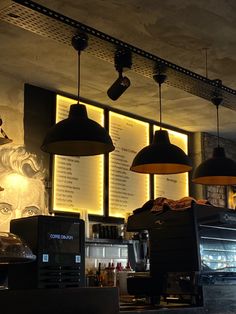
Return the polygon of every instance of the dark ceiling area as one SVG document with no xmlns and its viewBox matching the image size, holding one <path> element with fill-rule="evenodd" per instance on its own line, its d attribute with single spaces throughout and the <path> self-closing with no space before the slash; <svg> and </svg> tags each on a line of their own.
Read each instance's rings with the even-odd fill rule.
<svg viewBox="0 0 236 314">
<path fill-rule="evenodd" d="M 176 65 L 210 80 L 221 79 L 224 86 L 233 91 L 228 106 L 220 106 L 220 132 L 222 137 L 235 140 L 236 120 L 236 96 L 235 92 L 236 54 L 236 2 L 232 0 L 226 1 L 197 1 L 193 0 L 177 1 L 142 0 L 120 1 L 86 1 L 58 0 L 49 2 L 40 0 L 37 3 L 117 39 Z M 11 7 L 14 1 L 0 1 L 0 37 L 1 45 L 0 54 L 1 58 L 0 71 L 7 76 L 16 78 L 24 82 L 73 95 L 77 95 L 77 55 L 74 49 L 63 41 L 65 34 L 64 28 L 57 35 L 58 41 L 53 38 L 45 37 L 4 21 L 4 9 Z M 132 69 L 124 73 L 130 79 L 131 85 L 117 101 L 112 101 L 107 95 L 107 90 L 117 77 L 117 73 L 112 63 L 91 53 L 91 46 L 81 54 L 81 97 L 150 119 L 159 121 L 158 91 L 157 85 L 152 78 Z M 216 133 L 216 110 L 210 101 L 169 84 L 163 84 L 163 122 L 170 125 L 192 132 L 203 132 Z M 53 23 L 48 32 L 54 32 Z"/>
</svg>

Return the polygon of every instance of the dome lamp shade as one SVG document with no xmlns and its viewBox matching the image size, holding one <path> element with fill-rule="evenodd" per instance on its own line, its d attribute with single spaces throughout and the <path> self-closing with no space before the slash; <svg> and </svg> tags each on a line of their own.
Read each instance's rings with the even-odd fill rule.
<svg viewBox="0 0 236 314">
<path fill-rule="evenodd" d="M 162 120 L 161 97 L 161 84 L 165 81 L 166 77 L 164 74 L 158 74 L 153 77 L 155 81 L 159 84 L 159 92 L 160 114 L 160 130 L 156 131 L 154 135 L 153 142 L 149 145 L 140 150 L 133 160 L 130 170 L 135 172 L 147 174 L 157 174 L 161 175 L 182 173 L 190 171 L 192 169 L 191 162 L 189 158 L 182 149 L 175 145 L 171 144 L 167 130 L 162 130 Z"/>
<path fill-rule="evenodd" d="M 175 174 L 190 171 L 192 167 L 188 157 L 179 147 L 170 143 L 168 132 L 164 130 L 160 130 L 155 132 L 154 138 L 152 144 L 145 147 L 137 154 L 132 163 L 131 170 L 136 172 L 150 174 Z"/>
<path fill-rule="evenodd" d="M 114 149 L 112 141 L 109 135 L 103 127 L 99 124 L 93 120 L 89 119 L 87 115 L 87 111 L 85 106 L 80 104 L 75 104 L 70 106 L 70 110 L 68 118 L 61 121 L 53 126 L 49 131 L 46 136 L 42 145 L 42 150 L 50 153 L 59 155 L 76 156 L 89 156 L 108 153 Z"/>
<path fill-rule="evenodd" d="M 212 157 L 202 162 L 194 171 L 192 181 L 197 184 L 208 185 L 220 185 L 224 186 L 229 185 L 236 185 L 236 163 L 231 159 L 226 157 L 225 153 L 224 148 L 219 146 L 219 114 L 218 110 L 221 103 L 223 99 L 218 96 L 212 97 L 212 102 L 216 107 L 217 111 L 217 141 L 218 145 L 214 148 Z"/>
<path fill-rule="evenodd" d="M 78 103 L 70 106 L 69 114 L 67 118 L 59 122 L 50 128 L 42 144 L 41 149 L 45 152 L 53 154 L 68 156 L 90 156 L 109 153 L 115 149 L 111 138 L 106 129 L 95 121 L 88 118 L 86 107 L 79 103 L 80 97 L 80 59 L 81 51 L 87 47 L 88 39 L 86 34 L 79 34 L 72 37 L 72 45 L 78 53 Z"/>
</svg>

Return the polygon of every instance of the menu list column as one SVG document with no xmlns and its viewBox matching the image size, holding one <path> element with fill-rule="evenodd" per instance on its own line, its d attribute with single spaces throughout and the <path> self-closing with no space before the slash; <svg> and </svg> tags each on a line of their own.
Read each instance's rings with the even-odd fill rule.
<svg viewBox="0 0 236 314">
<path fill-rule="evenodd" d="M 109 128 L 111 137 L 116 148 L 114 152 L 110 153 L 109 158 L 109 214 L 112 216 L 126 217 L 127 213 L 131 212 L 138 207 L 141 207 L 149 198 L 149 175 L 138 174 L 130 171 L 130 167 L 134 158 L 140 149 L 147 145 L 148 145 L 149 135 L 149 125 L 147 123 L 112 112 L 110 112 L 110 128 Z"/>
</svg>

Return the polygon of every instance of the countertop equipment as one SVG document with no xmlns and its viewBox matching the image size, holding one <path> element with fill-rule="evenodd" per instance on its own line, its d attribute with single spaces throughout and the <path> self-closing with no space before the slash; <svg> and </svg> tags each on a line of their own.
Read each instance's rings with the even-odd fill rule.
<svg viewBox="0 0 236 314">
<path fill-rule="evenodd" d="M 13 289 L 55 288 L 62 288 L 85 287 L 85 234 L 84 221 L 80 219 L 72 217 L 56 216 L 44 216 L 40 215 L 30 217 L 15 219 L 10 222 L 10 230 L 21 237 L 29 246 L 33 252 L 37 257 L 35 261 L 28 264 L 22 264 L 10 265 L 8 273 L 8 288 Z"/>
<path fill-rule="evenodd" d="M 168 208 L 163 208 L 163 212 L 153 212 L 150 210 L 140 210 L 136 211 L 128 218 L 127 229 L 129 231 L 137 232 L 141 230 L 148 230 L 149 234 L 150 266 L 150 273 L 140 279 L 134 278 L 128 278 L 128 290 L 130 294 L 141 295 L 145 295 L 151 298 L 152 302 L 159 303 L 160 299 L 164 300 L 168 303 L 182 304 L 186 306 L 202 306 L 206 303 L 205 300 L 209 300 L 209 296 L 215 295 L 215 300 L 211 301 L 211 307 L 219 306 L 225 309 L 230 306 L 236 310 L 236 305 L 233 299 L 229 306 L 229 300 L 226 296 L 228 291 L 234 289 L 236 294 L 236 212 L 228 209 L 207 205 L 199 205 L 192 202 L 192 206 L 183 210 L 175 210 Z M 219 302 L 219 297 L 212 292 L 219 288 L 219 284 L 221 288 L 220 303 Z"/>
</svg>

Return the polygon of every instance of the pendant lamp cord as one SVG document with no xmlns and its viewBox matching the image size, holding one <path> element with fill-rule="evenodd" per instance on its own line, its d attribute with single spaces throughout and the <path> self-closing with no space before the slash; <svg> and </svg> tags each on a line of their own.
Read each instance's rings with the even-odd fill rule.
<svg viewBox="0 0 236 314">
<path fill-rule="evenodd" d="M 162 102 L 161 87 L 161 83 L 157 84 L 159 85 L 159 104 L 160 118 L 160 130 L 162 130 Z"/>
<path fill-rule="evenodd" d="M 216 105 L 217 113 L 217 142 L 218 148 L 220 146 L 219 143 L 219 105 Z"/>
<path fill-rule="evenodd" d="M 78 94 L 77 93 L 78 99 L 78 101 L 77 101 L 79 105 L 80 99 L 80 60 L 81 52 L 82 51 L 78 50 L 78 67 L 77 80 Z"/>
<path fill-rule="evenodd" d="M 123 71 L 121 67 L 118 71 L 119 76 L 118 76 L 121 80 L 123 76 Z"/>
<path fill-rule="evenodd" d="M 208 77 L 208 48 L 204 48 L 205 52 L 205 73 L 207 79 Z"/>
</svg>

